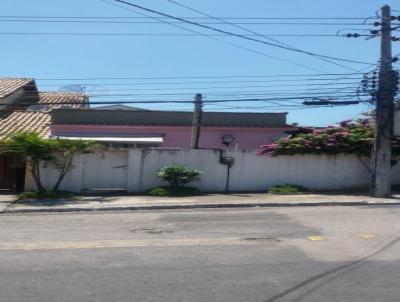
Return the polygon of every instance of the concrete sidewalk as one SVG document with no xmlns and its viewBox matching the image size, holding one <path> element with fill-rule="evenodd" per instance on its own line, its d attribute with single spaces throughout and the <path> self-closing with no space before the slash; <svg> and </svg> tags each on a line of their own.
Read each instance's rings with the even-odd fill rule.
<svg viewBox="0 0 400 302">
<path fill-rule="evenodd" d="M 4 193 L 2 194 L 0 194 L 0 213 L 3 213 L 6 209 L 6 208 L 10 206 L 10 204 L 11 204 L 17 200 L 17 196 L 15 195 Z"/>
<path fill-rule="evenodd" d="M 28 201 L 18 201 L 15 195 L 0 195 L 0 214 L 11 213 L 57 212 L 100 211 L 139 210 L 168 209 L 222 208 L 257 207 L 307 206 L 351 206 L 374 205 L 400 205 L 400 196 L 393 196 L 393 198 L 381 199 L 374 198 L 364 195 L 345 195 L 323 194 L 279 195 L 261 193 L 239 193 L 230 195 L 220 194 L 211 194 L 202 196 L 190 197 L 162 197 L 140 196 L 81 196 L 70 199 L 44 200 Z"/>
</svg>

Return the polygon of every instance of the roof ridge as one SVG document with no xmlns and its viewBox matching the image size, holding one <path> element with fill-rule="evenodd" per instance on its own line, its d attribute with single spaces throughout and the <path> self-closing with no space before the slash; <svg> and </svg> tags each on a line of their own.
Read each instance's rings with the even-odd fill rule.
<svg viewBox="0 0 400 302">
<path fill-rule="evenodd" d="M 3 80 L 27 80 L 32 81 L 36 80 L 34 78 L 20 77 L 0 77 L 0 81 Z"/>
</svg>

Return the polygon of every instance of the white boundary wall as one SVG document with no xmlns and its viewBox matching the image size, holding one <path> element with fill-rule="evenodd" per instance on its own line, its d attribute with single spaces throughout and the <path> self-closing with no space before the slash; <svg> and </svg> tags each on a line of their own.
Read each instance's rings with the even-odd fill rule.
<svg viewBox="0 0 400 302">
<path fill-rule="evenodd" d="M 165 165 L 177 164 L 186 165 L 204 171 L 200 181 L 192 184 L 207 192 L 221 192 L 225 190 L 227 175 L 227 166 L 219 163 L 220 155 L 220 150 L 163 149 L 131 149 L 123 151 L 108 151 L 101 154 L 86 154 L 77 156 L 73 164 L 73 168 L 65 178 L 60 189 L 77 192 L 93 189 L 123 189 L 129 192 L 143 192 L 152 187 L 163 184 L 157 177 L 156 172 Z M 229 191 L 265 191 L 269 186 L 283 184 L 296 184 L 317 190 L 332 190 L 358 188 L 367 186 L 369 182 L 369 174 L 365 166 L 369 159 L 363 159 L 364 165 L 355 155 L 304 155 L 271 157 L 256 155 L 254 151 L 235 150 L 223 152 L 223 156 L 230 156 L 234 158 L 235 162 L 230 171 Z M 49 166 L 42 169 L 42 173 L 45 185 L 50 187 L 56 178 L 56 170 Z M 400 164 L 393 169 L 393 183 L 400 184 Z M 91 187 L 87 187 L 89 183 Z"/>
</svg>

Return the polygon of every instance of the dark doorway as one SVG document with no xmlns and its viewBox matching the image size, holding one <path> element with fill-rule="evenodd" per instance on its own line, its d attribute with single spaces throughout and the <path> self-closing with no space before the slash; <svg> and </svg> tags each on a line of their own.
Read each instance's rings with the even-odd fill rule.
<svg viewBox="0 0 400 302">
<path fill-rule="evenodd" d="M 20 191 L 24 191 L 25 179 L 25 164 L 13 157 L 7 156 L 0 156 L 0 190 Z"/>
</svg>

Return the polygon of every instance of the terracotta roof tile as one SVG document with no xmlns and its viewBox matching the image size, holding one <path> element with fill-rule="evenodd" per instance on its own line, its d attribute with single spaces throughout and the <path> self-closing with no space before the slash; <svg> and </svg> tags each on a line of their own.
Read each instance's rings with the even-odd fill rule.
<svg viewBox="0 0 400 302">
<path fill-rule="evenodd" d="M 21 111 L 17 111 L 4 115 L 0 121 L 0 137 L 4 137 L 18 132 L 25 131 L 33 131 L 39 133 L 41 136 L 46 137 L 49 135 L 50 129 L 51 115 L 47 113 L 35 112 Z"/>
<path fill-rule="evenodd" d="M 59 92 L 39 92 L 39 104 L 48 104 L 52 108 L 68 107 L 71 108 L 81 108 L 85 104 L 87 100 L 87 96 L 85 94 L 81 93 Z"/>
<path fill-rule="evenodd" d="M 4 98 L 8 96 L 17 90 L 29 84 L 30 84 L 34 83 L 32 79 L 22 78 L 0 78 L 0 98 Z"/>
<path fill-rule="evenodd" d="M 14 111 L 10 113 L 6 113 L 0 117 L 0 137 L 4 137 L 17 132 L 26 131 L 33 131 L 38 133 L 45 138 L 49 135 L 50 131 L 51 116 L 50 112 L 44 112 L 20 110 L 22 108 L 15 108 L 19 111 Z M 66 107 L 71 108 L 81 108 L 86 101 L 86 97 L 84 94 L 57 92 L 39 92 L 39 102 L 35 103 L 47 105 L 53 109 L 56 108 Z"/>
<path fill-rule="evenodd" d="M 49 135 L 49 128 L 51 121 L 51 117 L 50 110 L 57 108 L 69 108 L 74 109 L 84 107 L 87 102 L 87 97 L 84 93 L 61 92 L 38 92 L 34 79 L 20 78 L 0 78 L 0 99 L 8 96 L 19 89 L 23 88 L 25 93 L 20 99 L 8 107 L 6 111 L 0 112 L 0 138 L 17 132 L 24 131 L 34 131 L 45 137 Z M 33 105 L 46 105 L 36 107 Z"/>
</svg>

